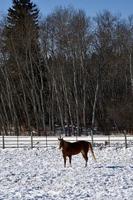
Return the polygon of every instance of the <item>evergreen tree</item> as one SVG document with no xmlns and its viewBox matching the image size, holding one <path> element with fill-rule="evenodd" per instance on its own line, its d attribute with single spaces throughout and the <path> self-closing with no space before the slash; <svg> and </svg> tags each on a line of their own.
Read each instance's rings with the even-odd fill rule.
<svg viewBox="0 0 133 200">
<path fill-rule="evenodd" d="M 36 6 L 37 5 L 33 4 L 30 0 L 13 0 L 13 5 L 11 9 L 10 7 L 8 11 L 7 24 L 5 30 L 6 39 L 5 37 L 6 48 L 9 55 L 9 58 L 14 60 L 17 61 L 17 57 L 18 59 L 21 62 L 25 61 L 30 56 L 34 57 L 37 51 L 38 52 L 39 51 L 38 42 L 38 17 L 39 11 Z"/>
<path fill-rule="evenodd" d="M 38 124 L 37 119 L 38 108 L 41 113 L 40 102 L 40 89 L 43 83 L 43 80 L 40 80 L 40 73 L 43 78 L 43 75 L 39 72 L 43 70 L 42 69 L 40 56 L 39 37 L 39 28 L 38 21 L 39 11 L 36 5 L 31 2 L 31 0 L 13 0 L 13 4 L 11 8 L 9 8 L 8 12 L 7 21 L 4 32 L 5 38 L 5 47 L 7 58 L 6 64 L 8 71 L 10 82 L 12 85 L 12 101 L 14 105 L 15 120 L 19 118 L 19 123 L 23 123 L 24 120 L 26 124 L 27 122 L 28 128 L 30 124 L 34 125 L 35 123 L 37 128 Z"/>
</svg>

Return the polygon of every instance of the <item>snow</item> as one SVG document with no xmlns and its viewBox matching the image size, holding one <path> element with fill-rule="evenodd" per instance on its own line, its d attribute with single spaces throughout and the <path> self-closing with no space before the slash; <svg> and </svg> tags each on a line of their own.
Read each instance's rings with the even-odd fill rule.
<svg viewBox="0 0 133 200">
<path fill-rule="evenodd" d="M 67 162 L 67 166 L 65 169 L 63 162 L 62 153 L 57 146 L 51 146 L 53 147 L 34 149 L 27 148 L 17 149 L 0 149 L 0 200 L 109 200 L 133 200 L 133 147 L 126 149 L 123 147 L 109 147 L 103 148 L 95 147 L 94 150 L 97 159 L 97 163 L 93 159 L 91 153 L 89 155 L 88 165 L 85 169 L 85 162 L 81 154 L 72 157 L 72 167 L 69 166 L 68 159 Z"/>
</svg>

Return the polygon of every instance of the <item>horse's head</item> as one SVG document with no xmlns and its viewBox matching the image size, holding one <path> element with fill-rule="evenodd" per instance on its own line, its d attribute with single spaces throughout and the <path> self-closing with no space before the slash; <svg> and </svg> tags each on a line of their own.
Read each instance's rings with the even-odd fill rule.
<svg viewBox="0 0 133 200">
<path fill-rule="evenodd" d="M 63 148 L 64 141 L 63 138 L 58 138 L 59 142 L 60 142 L 59 147 L 59 149 Z"/>
</svg>

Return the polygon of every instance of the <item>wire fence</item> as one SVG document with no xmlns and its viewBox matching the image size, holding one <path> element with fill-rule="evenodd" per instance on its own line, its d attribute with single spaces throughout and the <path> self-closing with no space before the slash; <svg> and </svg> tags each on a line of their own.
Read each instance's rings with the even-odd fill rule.
<svg viewBox="0 0 133 200">
<path fill-rule="evenodd" d="M 58 137 L 56 136 L 50 136 L 46 137 L 40 136 L 6 136 L 2 135 L 4 136 L 0 136 L 0 148 L 4 148 L 2 149 L 9 148 L 42 148 L 52 146 L 57 146 L 58 144 Z M 111 135 L 107 136 L 103 135 L 94 135 L 93 140 L 93 145 L 94 147 L 101 146 L 113 146 L 117 145 L 122 146 L 129 147 L 133 146 L 133 135 L 127 135 L 126 137 L 122 135 L 117 136 Z M 79 140 L 85 140 L 91 142 L 92 142 L 91 137 L 92 136 L 81 136 L 77 137 L 74 136 L 70 137 L 64 137 L 65 140 L 72 142 Z"/>
</svg>

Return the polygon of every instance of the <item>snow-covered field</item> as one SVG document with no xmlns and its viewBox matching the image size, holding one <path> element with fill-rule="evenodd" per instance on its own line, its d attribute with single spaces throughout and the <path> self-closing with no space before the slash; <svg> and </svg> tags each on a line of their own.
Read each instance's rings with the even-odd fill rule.
<svg viewBox="0 0 133 200">
<path fill-rule="evenodd" d="M 62 153 L 57 146 L 53 147 L 34 149 L 23 148 L 21 149 L 0 149 L 0 200 L 69 200 L 133 200 L 133 146 L 127 149 L 118 147 L 114 147 L 100 148 L 96 147 L 94 150 L 97 158 L 97 162 L 95 162 L 90 153 L 89 156 L 88 167 L 84 167 L 85 162 L 80 154 L 73 157 L 72 162 L 72 168 L 67 161 L 67 168 L 64 168 L 63 163 Z"/>
</svg>

